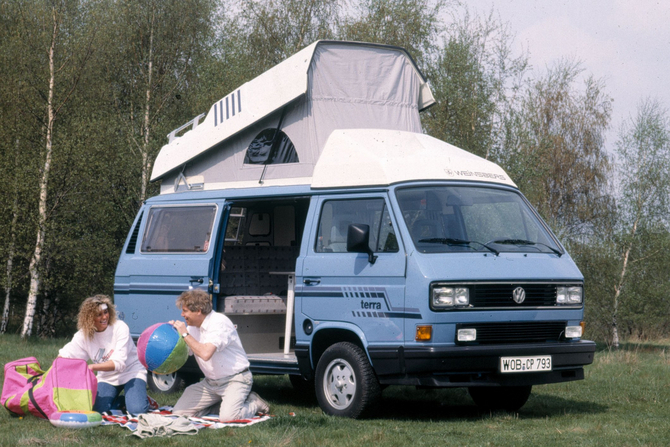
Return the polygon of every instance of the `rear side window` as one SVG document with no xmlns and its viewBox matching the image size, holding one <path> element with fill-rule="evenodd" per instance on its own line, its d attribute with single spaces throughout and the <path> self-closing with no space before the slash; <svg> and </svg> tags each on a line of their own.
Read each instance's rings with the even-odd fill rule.
<svg viewBox="0 0 670 447">
<path fill-rule="evenodd" d="M 353 224 L 365 224 L 370 226 L 370 249 L 374 252 L 395 252 L 399 250 L 395 233 L 387 207 L 384 200 L 380 198 L 378 199 L 334 200 L 326 201 L 323 206 L 320 217 L 317 243 L 315 248 L 316 252 L 333 253 L 346 253 L 348 225 Z"/>
<path fill-rule="evenodd" d="M 141 252 L 152 253 L 169 253 L 208 252 L 214 219 L 216 214 L 216 205 L 205 205 L 203 206 L 155 206 L 150 209 L 141 247 Z"/>
</svg>

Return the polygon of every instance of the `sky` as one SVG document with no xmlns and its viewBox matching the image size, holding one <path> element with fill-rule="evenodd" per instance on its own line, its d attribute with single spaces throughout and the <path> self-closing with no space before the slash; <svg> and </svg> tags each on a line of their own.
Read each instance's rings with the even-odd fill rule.
<svg viewBox="0 0 670 447">
<path fill-rule="evenodd" d="M 635 115 L 638 104 L 645 98 L 657 98 L 666 109 L 670 109 L 670 0 L 463 0 L 471 11 L 485 16 L 493 9 L 504 23 L 508 23 L 515 36 L 516 54 L 520 54 L 521 48 L 529 49 L 531 64 L 535 73 L 543 73 L 561 58 L 575 58 L 582 61 L 585 72 L 605 81 L 607 93 L 613 98 L 612 117 L 612 130 L 608 133 L 606 145 L 611 151 L 621 123 Z"/>
</svg>

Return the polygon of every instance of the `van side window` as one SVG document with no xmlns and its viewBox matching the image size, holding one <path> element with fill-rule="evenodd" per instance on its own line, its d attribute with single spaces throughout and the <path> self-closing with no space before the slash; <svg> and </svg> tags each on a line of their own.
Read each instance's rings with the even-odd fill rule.
<svg viewBox="0 0 670 447">
<path fill-rule="evenodd" d="M 206 252 L 209 248 L 212 229 L 216 211 L 216 205 L 209 205 L 205 206 L 153 206 L 148 213 L 148 219 L 141 246 L 141 252 L 152 253 L 167 253 Z"/>
<path fill-rule="evenodd" d="M 245 225 L 247 208 L 233 207 L 230 212 L 225 236 L 226 245 L 233 244 L 238 244 L 242 237 Z"/>
<path fill-rule="evenodd" d="M 298 155 L 292 142 L 288 136 L 282 131 L 274 128 L 269 128 L 260 132 L 252 141 L 249 145 L 245 154 L 244 164 L 272 164 L 299 163 Z"/>
<path fill-rule="evenodd" d="M 330 200 L 325 202 L 321 211 L 317 241 L 315 251 L 327 253 L 346 253 L 348 225 L 353 224 L 365 224 L 370 226 L 370 247 L 373 252 L 395 252 L 399 250 L 397 240 L 388 209 L 383 198 L 377 199 L 341 200 Z"/>
</svg>

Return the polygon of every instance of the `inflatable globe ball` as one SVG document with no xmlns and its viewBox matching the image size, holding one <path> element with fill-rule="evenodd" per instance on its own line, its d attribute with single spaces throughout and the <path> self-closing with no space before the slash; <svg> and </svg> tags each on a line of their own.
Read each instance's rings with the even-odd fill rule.
<svg viewBox="0 0 670 447">
<path fill-rule="evenodd" d="M 52 425 L 58 427 L 71 428 L 76 429 L 94 427 L 100 425 L 102 422 L 102 417 L 100 413 L 93 411 L 59 411 L 52 414 L 49 419 Z"/>
<path fill-rule="evenodd" d="M 147 369 L 147 370 L 156 374 L 169 374 L 174 372 L 183 366 L 187 359 L 188 355 L 188 347 L 183 339 L 173 326 L 167 323 L 157 323 L 144 330 L 139 339 L 137 345 L 137 349 L 139 360 Z"/>
</svg>

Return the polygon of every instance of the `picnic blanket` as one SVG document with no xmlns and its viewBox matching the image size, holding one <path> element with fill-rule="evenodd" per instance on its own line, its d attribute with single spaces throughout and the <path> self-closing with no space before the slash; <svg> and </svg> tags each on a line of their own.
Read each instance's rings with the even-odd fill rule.
<svg viewBox="0 0 670 447">
<path fill-rule="evenodd" d="M 146 414 L 155 414 L 174 419 L 187 419 L 195 431 L 206 428 L 213 429 L 217 429 L 227 427 L 242 427 L 251 425 L 271 419 L 270 415 L 257 416 L 252 418 L 222 422 L 218 421 L 218 416 L 214 414 L 208 415 L 200 418 L 172 415 L 172 406 L 164 406 L 155 410 L 151 410 Z M 102 425 L 118 425 L 127 428 L 135 433 L 138 428 L 139 418 L 118 410 L 111 411 L 102 413 L 103 420 Z M 186 433 L 173 433 L 176 434 L 188 434 Z"/>
</svg>

